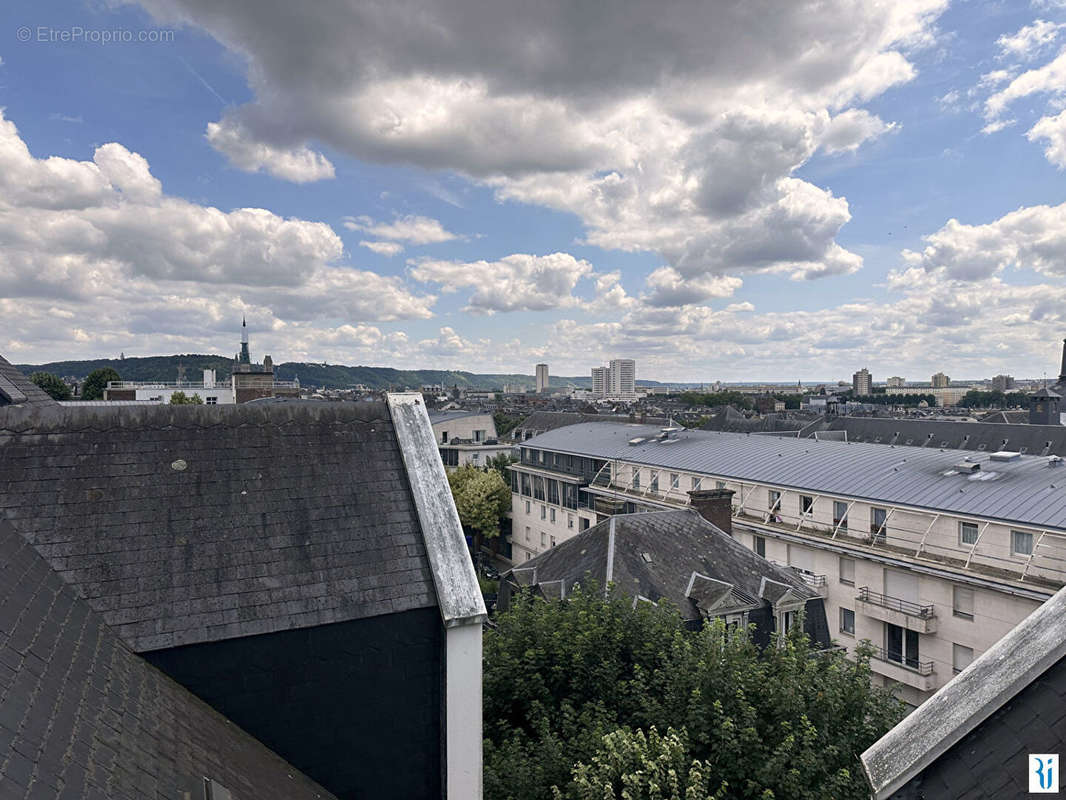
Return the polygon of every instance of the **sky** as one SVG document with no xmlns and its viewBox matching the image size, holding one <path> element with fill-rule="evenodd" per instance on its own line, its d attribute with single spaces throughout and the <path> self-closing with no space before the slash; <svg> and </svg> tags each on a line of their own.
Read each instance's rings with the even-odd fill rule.
<svg viewBox="0 0 1066 800">
<path fill-rule="evenodd" d="M 558 375 L 581 375 L 612 358 L 636 358 L 638 378 L 685 382 L 846 379 L 858 368 L 920 381 L 941 370 L 956 378 L 1057 375 L 1066 317 L 1066 1 L 866 0 L 676 2 L 465 0 L 143 0 L 5 1 L 0 18 L 0 354 L 14 362 L 238 350 L 240 318 L 247 317 L 254 358 L 529 374 L 540 361 Z"/>
</svg>

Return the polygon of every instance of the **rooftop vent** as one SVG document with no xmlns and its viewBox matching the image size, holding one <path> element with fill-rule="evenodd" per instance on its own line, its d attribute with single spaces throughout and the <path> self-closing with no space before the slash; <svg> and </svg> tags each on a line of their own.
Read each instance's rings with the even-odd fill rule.
<svg viewBox="0 0 1066 800">
<path fill-rule="evenodd" d="M 642 560 L 647 563 L 652 563 L 652 557 L 649 552 L 643 551 L 641 555 Z"/>
<path fill-rule="evenodd" d="M 637 446 L 645 441 L 645 437 L 635 437 L 628 440 L 628 444 L 631 446 Z"/>
<path fill-rule="evenodd" d="M 954 465 L 953 469 L 961 473 L 972 473 L 978 471 L 980 468 L 980 463 L 976 462 L 967 461 L 962 462 Z"/>
<path fill-rule="evenodd" d="M 1048 457 L 1048 467 L 1056 467 L 1061 466 L 1063 461 L 1062 457 L 1056 455 L 1052 455 Z"/>
<path fill-rule="evenodd" d="M 1013 461 L 1019 459 L 1021 454 L 1013 451 L 1000 450 L 991 454 L 990 456 L 991 460 L 1004 462 Z"/>
</svg>

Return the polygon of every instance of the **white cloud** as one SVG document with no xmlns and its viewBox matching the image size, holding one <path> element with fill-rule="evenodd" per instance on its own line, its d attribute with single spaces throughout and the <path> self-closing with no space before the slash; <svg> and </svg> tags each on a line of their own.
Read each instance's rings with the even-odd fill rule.
<svg viewBox="0 0 1066 800">
<path fill-rule="evenodd" d="M 476 288 L 464 310 L 475 313 L 491 313 L 503 311 L 544 310 L 574 305 L 580 301 L 572 293 L 579 280 L 593 275 L 592 265 L 569 254 L 558 252 L 544 256 L 513 254 L 496 261 L 459 262 L 424 259 L 411 262 L 411 274 L 416 280 L 440 284 L 444 292 L 455 292 L 463 288 Z"/>
<path fill-rule="evenodd" d="M 1023 27 L 1013 34 L 1003 34 L 997 39 L 996 43 L 1000 49 L 1000 58 L 1006 58 L 1029 61 L 1034 59 L 1051 44 L 1055 41 L 1063 25 L 1038 19 L 1032 23 Z"/>
<path fill-rule="evenodd" d="M 820 138 L 820 143 L 827 153 L 834 153 L 856 150 L 861 144 L 898 128 L 896 123 L 887 124 L 879 118 L 862 109 L 851 109 L 833 117 Z"/>
<path fill-rule="evenodd" d="M 910 267 L 945 276 L 954 281 L 978 281 L 993 278 L 1009 268 L 1027 268 L 1057 278 L 1066 277 L 1066 203 L 1056 206 L 1043 205 L 1021 208 L 987 224 L 969 226 L 952 218 L 939 230 L 923 238 L 928 244 L 919 252 L 903 250 L 904 260 Z"/>
<path fill-rule="evenodd" d="M 575 214 L 586 227 L 586 241 L 610 248 L 654 251 L 686 281 L 707 282 L 711 276 L 789 267 L 798 276 L 813 277 L 855 268 L 857 260 L 842 259 L 834 238 L 848 217 L 846 200 L 792 177 L 820 145 L 828 152 L 848 151 L 893 127 L 857 106 L 916 75 L 909 54 L 937 42 L 936 20 L 947 0 L 901 0 L 889 4 L 829 0 L 815 14 L 801 4 L 732 2 L 679 5 L 635 4 L 620 13 L 599 13 L 594 20 L 565 0 L 542 3 L 404 0 L 391 4 L 329 4 L 295 14 L 248 0 L 219 5 L 203 0 L 140 0 L 151 13 L 167 23 L 197 25 L 246 59 L 254 101 L 227 112 L 217 125 L 243 141 L 289 147 L 308 140 L 322 143 L 362 159 L 452 171 L 493 186 L 501 199 L 543 205 Z"/>
<path fill-rule="evenodd" d="M 998 119 L 988 123 L 981 128 L 981 133 L 988 135 L 992 135 L 1016 124 L 1016 119 Z"/>
<path fill-rule="evenodd" d="M 1041 67 L 1025 71 L 1010 81 L 1006 87 L 991 95 L 985 102 L 985 116 L 992 120 L 1001 116 L 1009 104 L 1021 98 L 1040 93 L 1049 93 L 1061 96 L 1066 90 L 1066 50 L 1054 59 Z"/>
<path fill-rule="evenodd" d="M 231 330 L 241 311 L 252 311 L 264 326 L 331 325 L 430 317 L 434 296 L 413 294 L 401 280 L 339 264 L 343 249 L 340 237 L 325 223 L 283 218 L 264 209 L 246 208 L 224 211 L 165 194 L 144 157 L 114 142 L 97 147 L 92 161 L 32 157 L 13 123 L 0 115 L 0 279 L 0 296 L 17 305 L 6 331 L 24 341 L 37 333 L 43 341 L 91 342 L 94 347 L 106 347 L 109 341 L 128 343 L 131 332 L 150 334 L 160 346 L 204 341 L 212 331 Z M 51 319 L 55 330 L 42 331 L 40 326 Z"/>
<path fill-rule="evenodd" d="M 243 171 L 252 172 L 264 171 L 276 177 L 296 183 L 304 183 L 333 178 L 335 174 L 334 166 L 325 156 L 312 150 L 305 144 L 299 143 L 289 147 L 280 147 L 248 137 L 232 119 L 226 118 L 220 123 L 208 123 L 206 137 L 213 147 L 227 157 L 232 164 Z"/>
<path fill-rule="evenodd" d="M 1045 153 L 1047 160 L 1061 169 L 1066 168 L 1066 110 L 1055 116 L 1044 116 L 1027 132 L 1026 137 L 1031 141 L 1046 140 Z"/>
<path fill-rule="evenodd" d="M 432 244 L 455 240 L 460 237 L 444 228 L 438 220 L 424 216 L 409 215 L 395 218 L 391 223 L 376 222 L 368 216 L 344 217 L 343 225 L 350 230 L 365 232 L 379 238 L 416 245 Z"/>
<path fill-rule="evenodd" d="M 396 256 L 404 251 L 404 246 L 396 242 L 372 241 L 363 240 L 359 242 L 360 246 L 367 248 L 376 253 L 390 257 Z"/>
</svg>

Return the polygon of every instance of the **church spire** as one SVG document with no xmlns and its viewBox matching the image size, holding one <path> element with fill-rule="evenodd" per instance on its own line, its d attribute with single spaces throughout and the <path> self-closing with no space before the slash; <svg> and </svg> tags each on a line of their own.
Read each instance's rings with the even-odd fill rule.
<svg viewBox="0 0 1066 800">
<path fill-rule="evenodd" d="M 242 316 L 241 350 L 238 356 L 238 363 L 249 364 L 250 362 L 250 357 L 248 339 L 248 335 L 246 323 L 246 318 Z"/>
<path fill-rule="evenodd" d="M 1060 383 L 1066 383 L 1066 338 L 1063 341 L 1063 351 L 1059 379 Z"/>
</svg>

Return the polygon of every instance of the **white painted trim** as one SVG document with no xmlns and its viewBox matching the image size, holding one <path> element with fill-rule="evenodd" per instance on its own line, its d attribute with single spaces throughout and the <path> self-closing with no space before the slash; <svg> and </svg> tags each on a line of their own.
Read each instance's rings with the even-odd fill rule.
<svg viewBox="0 0 1066 800">
<path fill-rule="evenodd" d="M 450 800 L 482 800 L 482 627 L 478 625 L 463 625 L 446 629 L 446 686 L 445 719 L 446 797 Z"/>
</svg>

